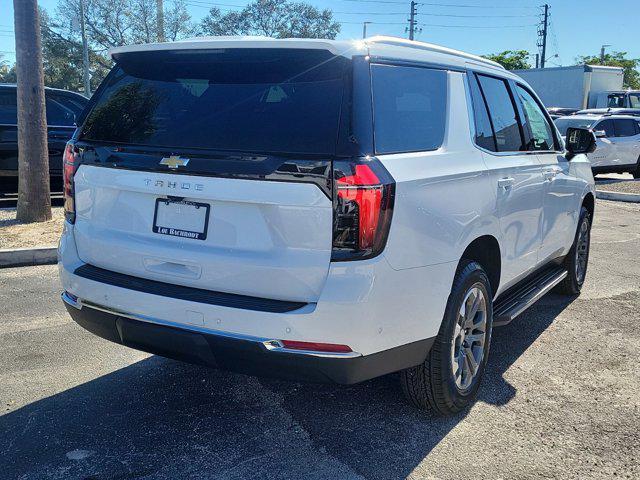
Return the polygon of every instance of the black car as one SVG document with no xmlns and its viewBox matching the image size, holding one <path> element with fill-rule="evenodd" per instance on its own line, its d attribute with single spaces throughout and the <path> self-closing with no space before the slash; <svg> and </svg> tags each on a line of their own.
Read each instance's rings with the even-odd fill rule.
<svg viewBox="0 0 640 480">
<path fill-rule="evenodd" d="M 77 93 L 59 89 L 45 88 L 46 104 L 46 116 L 48 128 L 49 166 L 52 185 L 52 189 L 61 185 L 62 171 L 62 155 L 66 143 L 71 137 L 76 127 L 75 122 L 88 102 L 87 98 Z M 0 84 L 0 186 L 4 189 L 17 190 L 18 164 L 17 117 L 17 97 L 15 84 Z"/>
</svg>

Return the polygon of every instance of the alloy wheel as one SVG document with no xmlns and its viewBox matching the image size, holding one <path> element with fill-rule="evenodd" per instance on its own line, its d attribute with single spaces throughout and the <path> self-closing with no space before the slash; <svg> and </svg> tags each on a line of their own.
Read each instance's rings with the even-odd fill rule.
<svg viewBox="0 0 640 480">
<path fill-rule="evenodd" d="M 487 338 L 487 301 L 480 283 L 476 283 L 468 290 L 460 307 L 451 344 L 451 359 L 452 373 L 458 390 L 465 390 L 469 388 L 477 374 L 484 357 Z"/>
<path fill-rule="evenodd" d="M 589 250 L 590 238 L 590 233 L 588 217 L 583 219 L 581 224 L 576 245 L 576 260 L 575 264 L 576 272 L 576 279 L 579 284 L 582 284 L 585 278 L 586 274 Z"/>
</svg>

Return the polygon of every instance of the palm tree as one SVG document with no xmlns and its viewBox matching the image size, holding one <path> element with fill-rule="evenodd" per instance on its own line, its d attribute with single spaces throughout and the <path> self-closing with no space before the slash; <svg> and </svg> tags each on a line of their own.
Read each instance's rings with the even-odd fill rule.
<svg viewBox="0 0 640 480">
<path fill-rule="evenodd" d="M 17 220 L 23 222 L 37 222 L 51 219 L 51 212 L 47 134 L 45 106 L 44 79 L 41 46 L 40 30 L 37 0 L 14 0 L 14 10 L 16 54 L 18 122 L 19 174 L 19 186 L 17 210 Z"/>
</svg>

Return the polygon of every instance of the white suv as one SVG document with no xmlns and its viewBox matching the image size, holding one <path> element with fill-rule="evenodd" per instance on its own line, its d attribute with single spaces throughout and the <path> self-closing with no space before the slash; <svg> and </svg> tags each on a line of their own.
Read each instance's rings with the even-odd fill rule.
<svg viewBox="0 0 640 480">
<path fill-rule="evenodd" d="M 66 221 L 58 253 L 64 300 L 73 319 L 88 330 L 111 341 L 161 355 L 245 373 L 348 384 L 399 371 L 404 391 L 413 404 L 445 415 L 460 411 L 473 401 L 486 364 L 493 326 L 508 323 L 555 285 L 570 294 L 578 294 L 586 274 L 595 185 L 585 153 L 594 147 L 593 133 L 570 129 L 567 150 L 539 100 L 523 80 L 485 59 L 434 45 L 376 36 L 364 42 L 257 38 L 212 38 L 113 49 L 114 68 L 96 92 L 65 154 Z"/>
<path fill-rule="evenodd" d="M 640 178 L 640 117 L 628 115 L 610 114 L 599 115 L 587 114 L 578 114 L 556 119 L 555 123 L 561 134 L 565 135 L 566 130 L 571 127 L 589 129 L 594 132 L 597 139 L 597 146 L 596 151 L 588 155 L 594 174 L 605 173 L 616 173 L 629 172 L 636 178 Z"/>
</svg>

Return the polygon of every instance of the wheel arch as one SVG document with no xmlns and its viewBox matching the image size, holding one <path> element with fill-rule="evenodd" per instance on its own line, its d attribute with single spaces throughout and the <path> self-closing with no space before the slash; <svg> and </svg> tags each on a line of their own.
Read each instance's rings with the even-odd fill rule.
<svg viewBox="0 0 640 480">
<path fill-rule="evenodd" d="M 474 239 L 466 248 L 461 256 L 461 260 L 472 260 L 477 262 L 483 267 L 487 274 L 491 287 L 494 298 L 500 285 L 501 271 L 501 254 L 499 242 L 493 235 L 484 235 Z"/>
<path fill-rule="evenodd" d="M 588 192 L 584 197 L 582 201 L 581 206 L 583 206 L 589 211 L 591 218 L 593 218 L 595 207 L 595 198 L 592 192 Z"/>
</svg>

